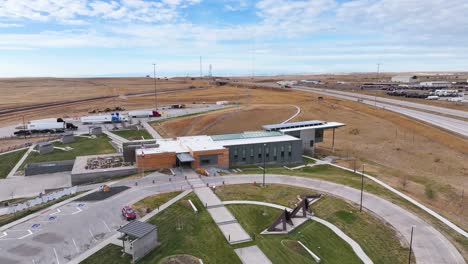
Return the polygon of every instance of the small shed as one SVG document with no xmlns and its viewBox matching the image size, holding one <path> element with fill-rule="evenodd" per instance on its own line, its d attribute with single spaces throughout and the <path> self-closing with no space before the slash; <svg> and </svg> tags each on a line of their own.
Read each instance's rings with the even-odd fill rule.
<svg viewBox="0 0 468 264">
<path fill-rule="evenodd" d="M 102 134 L 102 127 L 98 126 L 93 126 L 95 127 L 90 127 L 89 130 L 89 134 L 92 135 L 98 136 Z"/>
<path fill-rule="evenodd" d="M 45 154 L 53 152 L 54 148 L 52 144 L 49 142 L 42 142 L 37 144 L 37 149 L 40 155 L 41 154 Z"/>
<path fill-rule="evenodd" d="M 69 132 L 65 133 L 62 137 L 61 141 L 64 145 L 65 144 L 71 143 L 75 141 L 75 138 L 73 134 L 74 133 Z"/>
<path fill-rule="evenodd" d="M 118 239 L 122 240 L 123 248 L 125 253 L 132 255 L 133 261 L 134 262 L 143 257 L 156 247 L 158 243 L 157 238 L 157 229 L 155 225 L 149 224 L 144 222 L 136 221 L 131 221 L 131 222 L 117 230 L 118 232 L 122 233 L 121 237 Z"/>
</svg>

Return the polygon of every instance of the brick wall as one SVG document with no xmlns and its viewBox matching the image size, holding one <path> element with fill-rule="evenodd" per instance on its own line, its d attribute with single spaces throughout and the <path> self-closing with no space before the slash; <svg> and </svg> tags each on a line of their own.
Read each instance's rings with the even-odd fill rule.
<svg viewBox="0 0 468 264">
<path fill-rule="evenodd" d="M 137 156 L 136 161 L 137 167 L 138 169 L 142 169 L 144 165 L 144 170 L 153 169 L 170 168 L 176 166 L 176 153 L 174 152 L 162 152 L 164 153 L 145 154 L 144 159 L 141 155 Z"/>
</svg>

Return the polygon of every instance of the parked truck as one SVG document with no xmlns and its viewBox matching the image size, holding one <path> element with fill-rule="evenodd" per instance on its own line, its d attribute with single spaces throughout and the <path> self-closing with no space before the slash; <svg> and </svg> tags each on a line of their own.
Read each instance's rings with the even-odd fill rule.
<svg viewBox="0 0 468 264">
<path fill-rule="evenodd" d="M 113 114 L 100 115 L 88 116 L 84 116 L 80 119 L 83 124 L 110 123 L 119 123 L 127 121 L 126 117 L 120 115 L 120 113 L 111 113 Z"/>
<path fill-rule="evenodd" d="M 160 117 L 161 115 L 158 111 L 150 110 L 133 110 L 135 111 L 130 111 L 128 112 L 128 116 L 131 118 L 141 118 L 156 117 Z"/>
</svg>

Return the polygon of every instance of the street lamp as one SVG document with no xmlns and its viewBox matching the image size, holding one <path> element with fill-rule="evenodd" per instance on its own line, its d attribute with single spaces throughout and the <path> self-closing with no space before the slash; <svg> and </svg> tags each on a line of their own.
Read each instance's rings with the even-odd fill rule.
<svg viewBox="0 0 468 264">
<path fill-rule="evenodd" d="M 412 248 L 413 235 L 414 227 L 415 226 L 412 226 L 411 231 L 410 244 L 409 251 L 409 255 L 408 264 L 412 263 L 411 262 Z"/>
<path fill-rule="evenodd" d="M 156 76 L 156 65 L 157 64 L 153 63 L 154 73 L 154 85 L 155 101 L 155 109 L 157 112 L 157 91 L 156 86 L 157 88 L 156 81 L 157 83 Z"/>
<path fill-rule="evenodd" d="M 263 144 L 263 187 L 265 187 L 265 178 L 266 162 L 266 154 L 265 152 L 266 144 Z"/>
<path fill-rule="evenodd" d="M 363 189 L 364 173 L 364 163 L 362 166 L 361 182 L 361 189 L 360 204 L 360 212 L 362 212 L 362 207 L 363 193 Z"/>
</svg>

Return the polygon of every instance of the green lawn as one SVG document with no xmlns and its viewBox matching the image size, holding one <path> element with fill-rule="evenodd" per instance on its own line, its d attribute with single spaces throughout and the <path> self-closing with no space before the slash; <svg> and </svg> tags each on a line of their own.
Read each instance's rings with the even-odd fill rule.
<svg viewBox="0 0 468 264">
<path fill-rule="evenodd" d="M 79 263 L 82 264 L 98 264 L 102 263 L 111 264 L 127 264 L 131 263 L 132 258 L 130 255 L 126 254 L 123 255 L 121 251 L 122 247 L 113 244 L 109 244 L 103 248 L 86 259 L 83 261 Z"/>
<path fill-rule="evenodd" d="M 153 139 L 153 138 L 149 132 L 145 129 L 135 130 L 137 129 L 132 129 L 130 130 L 122 130 L 110 131 L 113 133 L 121 137 L 125 138 L 129 140 L 134 140 L 149 139 Z"/>
<path fill-rule="evenodd" d="M 400 244 L 397 234 L 392 227 L 385 224 L 370 214 L 365 212 L 359 213 L 359 209 L 344 201 L 330 196 L 326 196 L 313 205 L 313 211 L 317 216 L 330 222 L 338 227 L 349 236 L 355 240 L 375 263 L 405 263 L 407 260 L 408 249 Z M 231 185 L 219 186 L 216 191 L 221 200 L 237 200 L 242 199 L 247 200 L 264 201 L 282 205 L 292 207 L 297 203 L 297 195 L 306 194 L 312 194 L 316 192 L 303 188 L 272 184 L 264 188 L 250 184 L 242 184 L 238 185 Z"/>
<path fill-rule="evenodd" d="M 157 208 L 161 205 L 167 202 L 181 193 L 180 191 L 176 191 L 176 192 L 163 193 L 151 196 L 149 196 L 139 201 L 133 205 L 133 208 L 137 211 L 138 211 L 140 217 L 146 215 L 146 211 L 149 209 L 151 211 Z"/>
<path fill-rule="evenodd" d="M 361 263 L 360 259 L 357 257 L 350 246 L 332 231 L 326 227 L 314 221 L 308 221 L 287 235 L 258 235 L 264 230 L 278 217 L 281 211 L 278 209 L 255 205 L 228 205 L 229 210 L 235 215 L 239 222 L 250 235 L 255 238 L 255 243 L 267 256 L 273 263 L 315 263 L 312 257 L 306 254 L 291 241 L 300 241 L 321 258 L 323 264 Z"/>
<path fill-rule="evenodd" d="M 219 229 L 216 225 L 195 194 L 192 193 L 154 217 L 148 221 L 154 224 L 158 227 L 158 239 L 162 244 L 138 263 L 157 263 L 164 258 L 171 255 L 188 254 L 202 259 L 204 263 L 221 263 L 225 264 L 232 263 L 241 263 L 239 259 L 227 242 Z M 188 202 L 188 198 L 198 207 L 199 213 L 196 215 Z"/>
<path fill-rule="evenodd" d="M 454 244 L 457 248 L 464 256 L 466 261 L 468 258 L 468 239 L 453 230 L 442 222 L 408 201 L 369 179 L 364 178 L 364 191 L 377 195 L 406 209 L 416 214 L 448 237 L 451 237 Z M 359 190 L 361 186 L 361 176 L 358 174 L 328 165 L 318 165 L 313 167 L 308 167 L 292 171 L 279 167 L 267 167 L 267 174 L 279 174 L 310 178 L 320 179 L 341 184 L 352 187 Z M 243 167 L 241 174 L 261 174 L 264 172 L 257 167 Z"/>
<path fill-rule="evenodd" d="M 74 149 L 70 151 L 63 151 L 58 149 L 54 149 L 52 153 L 40 155 L 40 154 L 32 151 L 26 160 L 22 165 L 21 168 L 24 168 L 25 165 L 29 163 L 52 161 L 69 160 L 75 159 L 78 156 L 116 153 L 116 151 L 109 142 L 109 138 L 105 135 L 101 135 L 96 138 L 92 139 L 80 137 L 75 137 L 75 142 L 68 144 L 63 144 L 60 142 L 54 142 L 53 145 L 59 147 L 64 147 L 68 146 Z"/>
<path fill-rule="evenodd" d="M 8 154 L 0 155 L 0 179 L 4 179 L 13 168 L 16 164 L 27 151 L 27 149 L 23 150 L 21 150 L 13 152 Z"/>
</svg>

